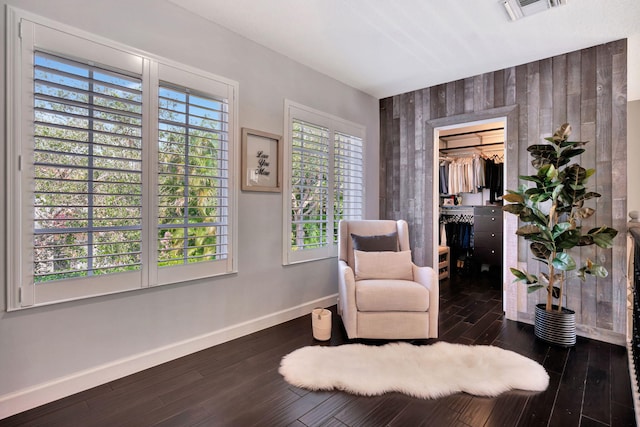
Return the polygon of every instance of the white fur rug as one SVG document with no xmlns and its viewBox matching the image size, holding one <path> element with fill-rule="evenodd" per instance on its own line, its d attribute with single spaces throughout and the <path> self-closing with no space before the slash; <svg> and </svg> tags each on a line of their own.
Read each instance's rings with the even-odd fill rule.
<svg viewBox="0 0 640 427">
<path fill-rule="evenodd" d="M 434 398 L 461 392 L 482 396 L 495 396 L 503 392 L 514 389 L 533 391 L 545 391 L 549 382 L 549 376 L 540 364 L 514 352 L 491 346 L 471 346 L 438 342 L 432 345 L 416 346 L 406 343 L 393 343 L 382 346 L 369 346 L 361 344 L 352 344 L 333 347 L 321 346 L 309 346 L 294 351 L 283 358 L 279 370 L 287 382 L 295 386 L 312 390 L 329 390 L 336 389 L 360 395 L 370 396 L 395 391 L 421 398 Z"/>
</svg>

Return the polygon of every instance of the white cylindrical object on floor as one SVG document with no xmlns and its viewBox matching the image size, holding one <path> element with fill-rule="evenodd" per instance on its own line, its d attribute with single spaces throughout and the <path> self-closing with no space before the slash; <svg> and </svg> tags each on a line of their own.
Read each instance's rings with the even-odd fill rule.
<svg viewBox="0 0 640 427">
<path fill-rule="evenodd" d="M 331 324 L 332 314 L 329 310 L 321 308 L 316 308 L 311 312 L 312 319 L 312 323 L 313 335 L 316 340 L 325 341 L 330 339 L 331 335 Z"/>
</svg>

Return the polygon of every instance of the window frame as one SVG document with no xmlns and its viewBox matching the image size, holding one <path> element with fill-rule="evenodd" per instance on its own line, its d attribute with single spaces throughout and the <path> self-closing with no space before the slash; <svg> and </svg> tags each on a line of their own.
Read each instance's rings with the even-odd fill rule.
<svg viewBox="0 0 640 427">
<path fill-rule="evenodd" d="M 6 112 L 7 151 L 6 164 L 7 224 L 6 255 L 7 312 L 16 310 L 155 286 L 178 283 L 237 272 L 237 175 L 239 126 L 237 122 L 238 112 L 238 83 L 234 81 L 148 53 L 12 7 L 7 7 Z M 32 155 L 34 144 L 33 108 L 34 104 L 33 69 L 35 51 L 47 52 L 88 63 L 103 64 L 141 77 L 143 98 L 142 117 L 142 244 L 141 269 L 137 271 L 115 273 L 84 279 L 67 279 L 35 285 L 33 278 L 33 218 Z M 228 210 L 227 214 L 228 248 L 226 259 L 184 265 L 180 270 L 172 267 L 158 267 L 157 260 L 157 174 L 158 163 L 157 145 L 158 133 L 158 88 L 161 80 L 186 87 L 213 97 L 226 98 L 228 105 Z"/>
<path fill-rule="evenodd" d="M 286 99 L 284 109 L 284 136 L 285 146 L 283 164 L 286 171 L 283 186 L 283 265 L 288 265 L 330 258 L 337 256 L 337 245 L 333 236 L 335 194 L 334 187 L 336 172 L 334 160 L 335 134 L 339 133 L 362 139 L 362 199 L 361 213 L 363 218 L 366 204 L 366 188 L 365 184 L 366 172 L 365 152 L 366 144 L 366 130 L 364 126 Z M 325 222 L 327 233 L 327 244 L 323 247 L 298 251 L 292 250 L 291 239 L 292 220 L 291 216 L 292 206 L 291 200 L 292 180 L 293 122 L 295 118 L 313 125 L 325 127 L 329 130 L 329 157 L 328 204 L 330 211 Z"/>
</svg>

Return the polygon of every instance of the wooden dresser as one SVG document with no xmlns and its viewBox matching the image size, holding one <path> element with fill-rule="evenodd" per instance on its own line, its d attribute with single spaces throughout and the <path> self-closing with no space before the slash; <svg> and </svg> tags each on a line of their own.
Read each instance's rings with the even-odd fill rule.
<svg viewBox="0 0 640 427">
<path fill-rule="evenodd" d="M 502 266 L 503 254 L 503 213 L 501 207 L 497 206 L 475 206 L 474 211 L 474 260 L 479 265 L 485 264 L 498 266 Z"/>
</svg>

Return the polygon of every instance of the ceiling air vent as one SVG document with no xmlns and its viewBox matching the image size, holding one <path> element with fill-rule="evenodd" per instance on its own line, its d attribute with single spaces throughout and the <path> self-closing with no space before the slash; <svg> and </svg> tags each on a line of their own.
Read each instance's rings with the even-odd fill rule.
<svg viewBox="0 0 640 427">
<path fill-rule="evenodd" d="M 554 7 L 566 4 L 567 0 L 501 0 L 511 20 L 514 21 L 522 18 L 548 9 Z"/>
</svg>

